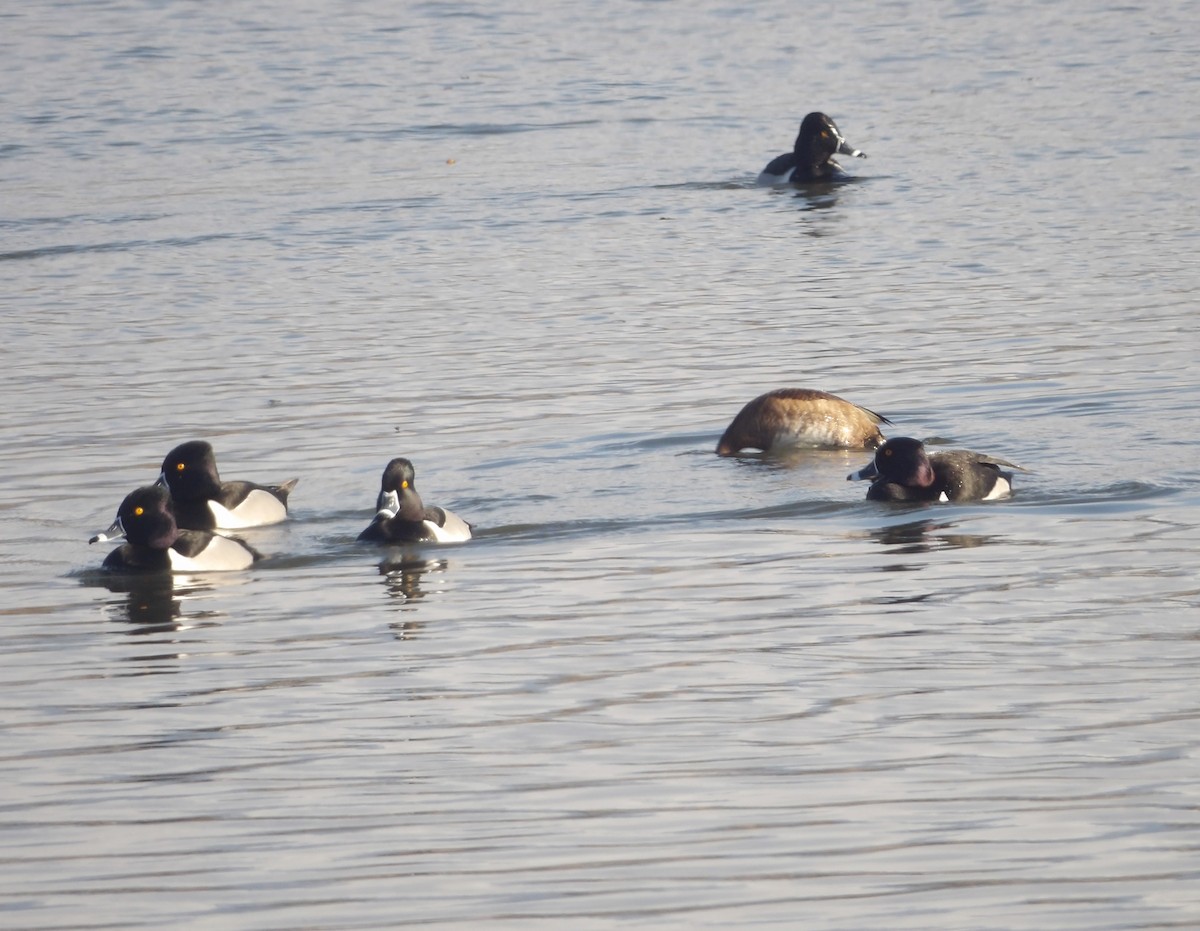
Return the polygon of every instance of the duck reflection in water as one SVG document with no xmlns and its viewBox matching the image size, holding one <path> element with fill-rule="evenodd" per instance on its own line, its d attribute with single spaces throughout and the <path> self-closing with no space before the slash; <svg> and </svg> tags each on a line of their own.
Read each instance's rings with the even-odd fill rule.
<svg viewBox="0 0 1200 931">
<path fill-rule="evenodd" d="M 881 545 L 898 548 L 893 552 L 902 553 L 920 553 L 943 549 L 974 548 L 998 541 L 994 535 L 943 532 L 950 530 L 955 526 L 954 522 L 926 518 L 878 528 L 869 532 L 869 536 Z"/>
<path fill-rule="evenodd" d="M 95 584 L 125 598 L 111 600 L 106 607 L 114 620 L 134 625 L 129 634 L 140 635 L 177 631 L 184 628 L 198 626 L 210 612 L 203 612 L 184 616 L 183 603 L 213 589 L 211 583 L 201 577 L 176 574 L 116 575 L 104 572 L 90 574 L 83 579 L 84 584 Z"/>
<path fill-rule="evenodd" d="M 430 595 L 440 593 L 442 589 L 429 587 L 430 578 L 448 570 L 449 562 L 445 559 L 427 559 L 408 552 L 393 555 L 379 564 L 378 570 L 383 579 L 386 595 L 404 609 L 413 610 L 416 603 Z M 422 625 L 411 625 L 405 624 L 402 631 L 397 625 L 393 625 L 404 636 L 410 636 Z"/>
</svg>

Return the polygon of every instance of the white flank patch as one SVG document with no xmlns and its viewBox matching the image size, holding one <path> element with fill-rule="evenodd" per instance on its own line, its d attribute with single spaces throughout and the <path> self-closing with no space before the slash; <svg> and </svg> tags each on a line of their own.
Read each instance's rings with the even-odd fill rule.
<svg viewBox="0 0 1200 931">
<path fill-rule="evenodd" d="M 468 524 L 452 512 L 446 511 L 446 523 L 444 527 L 440 527 L 431 521 L 424 521 L 424 526 L 437 543 L 465 542 L 471 539 L 472 534 Z"/>
<path fill-rule="evenodd" d="M 1011 483 L 1005 478 L 1001 476 L 997 478 L 996 483 L 986 496 L 981 500 L 994 500 L 1007 497 L 1011 494 Z"/>
<path fill-rule="evenodd" d="M 231 571 L 247 568 L 255 562 L 252 552 L 238 542 L 215 534 L 208 546 L 195 558 L 186 557 L 173 549 L 168 550 L 172 572 L 194 572 Z"/>
<path fill-rule="evenodd" d="M 209 507 L 216 521 L 216 526 L 220 529 L 241 529 L 266 525 L 280 522 L 287 518 L 287 511 L 285 505 L 269 492 L 254 489 L 238 507 L 231 511 L 214 501 L 209 501 Z"/>
</svg>

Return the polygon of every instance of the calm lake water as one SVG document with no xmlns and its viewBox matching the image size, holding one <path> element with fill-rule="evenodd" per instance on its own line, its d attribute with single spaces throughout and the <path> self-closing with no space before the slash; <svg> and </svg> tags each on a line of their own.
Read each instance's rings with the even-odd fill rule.
<svg viewBox="0 0 1200 931">
<path fill-rule="evenodd" d="M 0 16 L 0 268 L 4 274 L 0 500 L 1 926 L 8 928 L 366 929 L 411 926 L 546 928 L 1099 929 L 1200 927 L 1200 479 L 1196 304 L 1200 289 L 1200 34 L 1193 5 L 834 3 L 807 17 L 791 3 L 181 3 L 11 4 Z M 783 385 L 831 390 L 890 416 L 894 433 L 991 452 L 1026 466 L 1009 502 L 900 509 L 871 503 L 845 477 L 866 455 L 815 451 L 776 461 L 716 458 L 714 442 L 743 402 Z M 86 544 L 178 441 L 209 438 L 226 478 L 299 479 L 289 523 L 244 533 L 269 558 L 247 573 L 129 583 L 98 576 L 104 548 Z M 469 545 L 390 553 L 354 544 L 371 516 L 381 468 L 397 454 L 414 459 L 422 494 L 477 524 Z M 818 108 L 869 156 L 837 187 L 759 189 L 753 179 Z"/>
</svg>

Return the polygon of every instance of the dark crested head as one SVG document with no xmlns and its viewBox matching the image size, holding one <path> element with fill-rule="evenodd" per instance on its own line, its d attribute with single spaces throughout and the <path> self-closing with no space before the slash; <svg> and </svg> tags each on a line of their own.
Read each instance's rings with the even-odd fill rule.
<svg viewBox="0 0 1200 931">
<path fill-rule="evenodd" d="M 167 549 L 179 536 L 171 495 L 165 488 L 158 485 L 140 487 L 128 494 L 119 507 L 115 528 L 119 525 L 119 529 L 129 543 L 156 549 Z"/>
<path fill-rule="evenodd" d="M 377 498 L 376 511 L 390 511 L 393 515 L 398 513 L 410 517 L 417 514 L 423 510 L 423 503 L 415 488 L 415 471 L 411 461 L 405 458 L 395 458 L 389 462 L 384 471 L 381 482 L 381 489 Z"/>
<path fill-rule="evenodd" d="M 834 154 L 844 154 L 853 157 L 866 158 L 865 153 L 851 146 L 842 135 L 833 119 L 822 112 L 811 112 L 803 119 L 795 144 L 795 152 L 803 164 L 820 164 L 830 160 Z"/>
<path fill-rule="evenodd" d="M 189 501 L 216 497 L 220 491 L 220 481 L 212 445 L 205 441 L 195 440 L 183 443 L 172 449 L 163 461 L 160 483 L 165 483 L 175 497 L 182 501 Z"/>
<path fill-rule="evenodd" d="M 874 466 L 882 480 L 909 487 L 927 487 L 933 484 L 935 479 L 933 468 L 922 442 L 910 437 L 893 437 L 885 442 L 875 453 Z"/>
<path fill-rule="evenodd" d="M 381 491 L 390 491 L 398 493 L 405 489 L 413 487 L 415 482 L 415 471 L 411 461 L 405 458 L 395 458 L 388 463 L 382 475 Z"/>
<path fill-rule="evenodd" d="M 809 113 L 803 118 L 800 128 L 801 135 L 812 136 L 817 136 L 824 131 L 831 130 L 834 135 L 841 137 L 836 125 L 832 118 L 822 112 L 815 111 Z"/>
</svg>

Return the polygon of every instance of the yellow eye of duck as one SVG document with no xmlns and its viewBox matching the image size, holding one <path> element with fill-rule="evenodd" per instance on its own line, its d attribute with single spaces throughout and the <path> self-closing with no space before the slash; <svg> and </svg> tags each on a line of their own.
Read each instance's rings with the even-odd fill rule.
<svg viewBox="0 0 1200 931">
<path fill-rule="evenodd" d="M 407 480 L 402 480 L 401 485 L 401 489 L 405 489 L 409 487 L 409 482 L 408 484 Z"/>
<path fill-rule="evenodd" d="M 139 506 L 134 509 L 135 516 L 142 516 L 145 510 Z"/>
<path fill-rule="evenodd" d="M 185 463 L 181 462 L 176 465 L 177 471 L 182 472 L 186 469 Z"/>
</svg>

